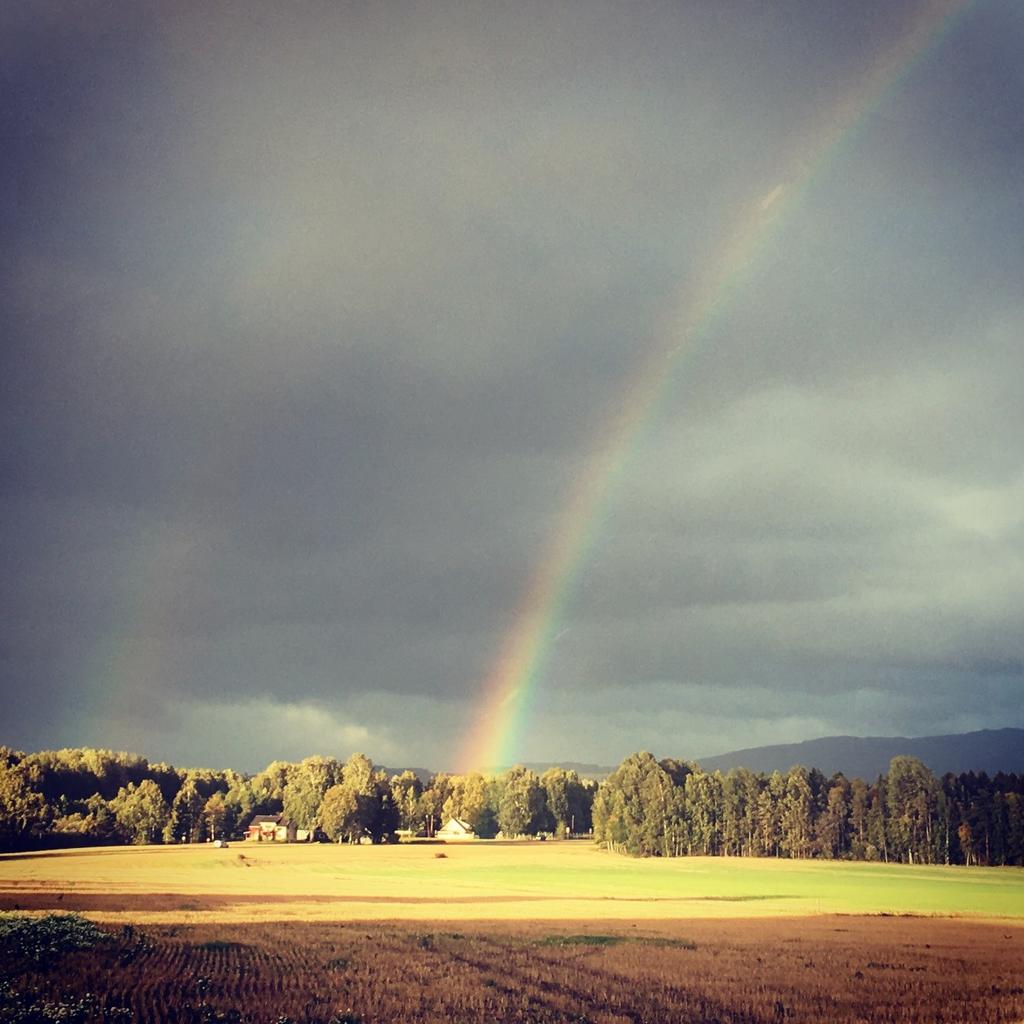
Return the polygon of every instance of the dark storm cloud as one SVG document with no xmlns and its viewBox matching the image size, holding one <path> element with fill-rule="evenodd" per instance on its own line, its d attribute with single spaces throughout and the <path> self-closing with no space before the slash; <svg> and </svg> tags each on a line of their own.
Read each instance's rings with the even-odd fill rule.
<svg viewBox="0 0 1024 1024">
<path fill-rule="evenodd" d="M 526 756 L 609 760 L 643 745 L 681 754 L 837 731 L 917 733 L 1006 723 L 1015 716 L 1024 659 L 1015 612 L 1022 596 L 1021 331 L 1022 16 L 1013 4 L 973 5 L 791 198 L 786 192 L 795 154 L 813 152 L 827 115 L 924 6 L 918 3 L 482 6 L 56 5 L 3 14 L 1 519 L 6 545 L 1 662 L 11 741 L 30 747 L 91 741 L 191 761 L 249 756 L 222 743 L 225 730 L 276 727 L 274 755 L 304 756 L 312 744 L 445 767 L 437 736 L 469 725 L 469 709 L 530 584 L 562 505 L 628 390 L 635 363 L 678 318 L 678 306 L 736 214 L 781 187 L 788 214 L 698 345 L 680 354 L 664 399 L 602 511 L 538 684 Z"/>
</svg>

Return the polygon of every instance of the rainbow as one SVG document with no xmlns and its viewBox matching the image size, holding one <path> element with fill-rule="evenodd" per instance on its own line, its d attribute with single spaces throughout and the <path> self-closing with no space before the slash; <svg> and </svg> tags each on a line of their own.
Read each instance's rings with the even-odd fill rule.
<svg viewBox="0 0 1024 1024">
<path fill-rule="evenodd" d="M 533 576 L 519 604 L 491 670 L 481 686 L 481 694 L 458 766 L 461 771 L 507 766 L 518 754 L 521 734 L 549 652 L 563 629 L 564 616 L 578 577 L 611 506 L 625 466 L 657 418 L 684 356 L 697 348 L 729 305 L 788 213 L 795 211 L 812 182 L 825 174 L 882 103 L 948 35 L 977 0 L 933 0 L 925 3 L 898 39 L 878 55 L 857 86 L 825 114 L 809 137 L 814 141 L 795 156 L 789 173 L 744 209 L 697 281 L 682 288 L 670 307 L 672 311 L 625 387 L 620 405 L 606 423 L 581 474 L 574 479 Z"/>
</svg>

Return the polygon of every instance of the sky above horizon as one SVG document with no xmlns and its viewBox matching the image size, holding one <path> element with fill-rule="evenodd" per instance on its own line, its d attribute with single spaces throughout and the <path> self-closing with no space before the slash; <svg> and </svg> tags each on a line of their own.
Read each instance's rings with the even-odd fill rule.
<svg viewBox="0 0 1024 1024">
<path fill-rule="evenodd" d="M 836 734 L 916 736 L 1024 724 L 1024 401 L 1024 7 L 1014 0 L 970 2 L 835 146 L 815 150 L 826 123 L 908 25 L 939 5 L 915 0 L 641 3 L 53 3 L 10 5 L 0 15 L 0 395 L 0 613 L 0 742 L 27 750 L 82 745 L 127 749 L 170 762 L 256 770 L 273 759 L 364 751 L 380 763 L 448 769 L 476 721 L 484 687 L 578 481 L 625 404 L 650 409 L 604 497 L 573 528 L 587 537 L 531 684 L 515 759 L 614 763 L 639 748 L 681 758 Z M 677 353 L 657 404 L 629 391 L 645 355 L 669 348 L 692 291 L 744 209 L 768 209 L 783 195 L 786 207 L 700 339 Z M 821 157 L 795 199 L 784 192 L 803 153 Z"/>
</svg>

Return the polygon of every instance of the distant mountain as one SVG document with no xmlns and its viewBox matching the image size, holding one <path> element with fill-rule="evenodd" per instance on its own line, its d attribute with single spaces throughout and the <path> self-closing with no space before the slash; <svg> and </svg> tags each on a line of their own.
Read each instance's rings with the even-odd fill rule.
<svg viewBox="0 0 1024 1024">
<path fill-rule="evenodd" d="M 1024 773 L 1024 728 L 1006 728 L 958 734 L 912 738 L 835 736 L 795 743 L 748 748 L 695 759 L 704 771 L 725 771 L 742 766 L 759 773 L 785 772 L 797 764 L 820 769 L 827 777 L 839 771 L 849 778 L 857 777 L 870 781 L 887 772 L 892 758 L 899 755 L 913 756 L 926 763 L 938 777 L 949 772 L 984 771 L 991 775 L 1000 771 Z M 553 762 L 524 762 L 523 766 L 540 774 L 553 766 L 575 771 L 582 778 L 600 782 L 618 767 L 569 761 Z M 425 784 L 435 772 L 422 768 L 411 768 Z M 486 773 L 497 774 L 507 771 L 510 766 L 486 768 Z M 669 756 L 692 760 L 685 752 L 672 752 Z M 384 768 L 389 775 L 398 774 L 400 770 Z"/>
<path fill-rule="evenodd" d="M 857 777 L 869 781 L 887 772 L 891 759 L 898 755 L 914 756 L 929 766 L 936 775 L 972 771 L 999 772 L 1024 772 L 1024 728 L 1006 728 L 997 730 L 984 730 L 961 734 L 912 738 L 833 736 L 798 743 L 749 748 L 697 759 L 704 771 L 720 770 L 724 772 L 735 767 L 744 767 L 756 772 L 786 771 L 797 764 L 818 768 L 827 776 L 839 771 L 850 778 Z"/>
</svg>

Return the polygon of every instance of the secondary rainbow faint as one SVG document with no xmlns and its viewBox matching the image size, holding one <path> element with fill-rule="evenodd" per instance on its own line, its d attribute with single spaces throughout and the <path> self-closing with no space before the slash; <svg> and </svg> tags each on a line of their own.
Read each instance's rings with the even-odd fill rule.
<svg viewBox="0 0 1024 1024">
<path fill-rule="evenodd" d="M 732 229 L 723 232 L 724 242 L 706 262 L 698 281 L 686 283 L 669 308 L 671 313 L 624 388 L 618 408 L 611 414 L 580 475 L 571 482 L 564 504 L 483 686 L 458 767 L 462 772 L 506 766 L 521 755 L 520 737 L 550 648 L 564 629 L 564 617 L 577 577 L 602 526 L 627 462 L 655 421 L 685 356 L 695 351 L 743 283 L 744 275 L 753 269 L 785 215 L 795 210 L 811 182 L 828 169 L 879 106 L 952 31 L 965 14 L 982 0 L 937 0 L 923 5 L 899 37 L 878 55 L 855 88 L 822 115 L 809 145 L 793 157 L 789 173 L 764 188 L 737 217 Z"/>
</svg>

